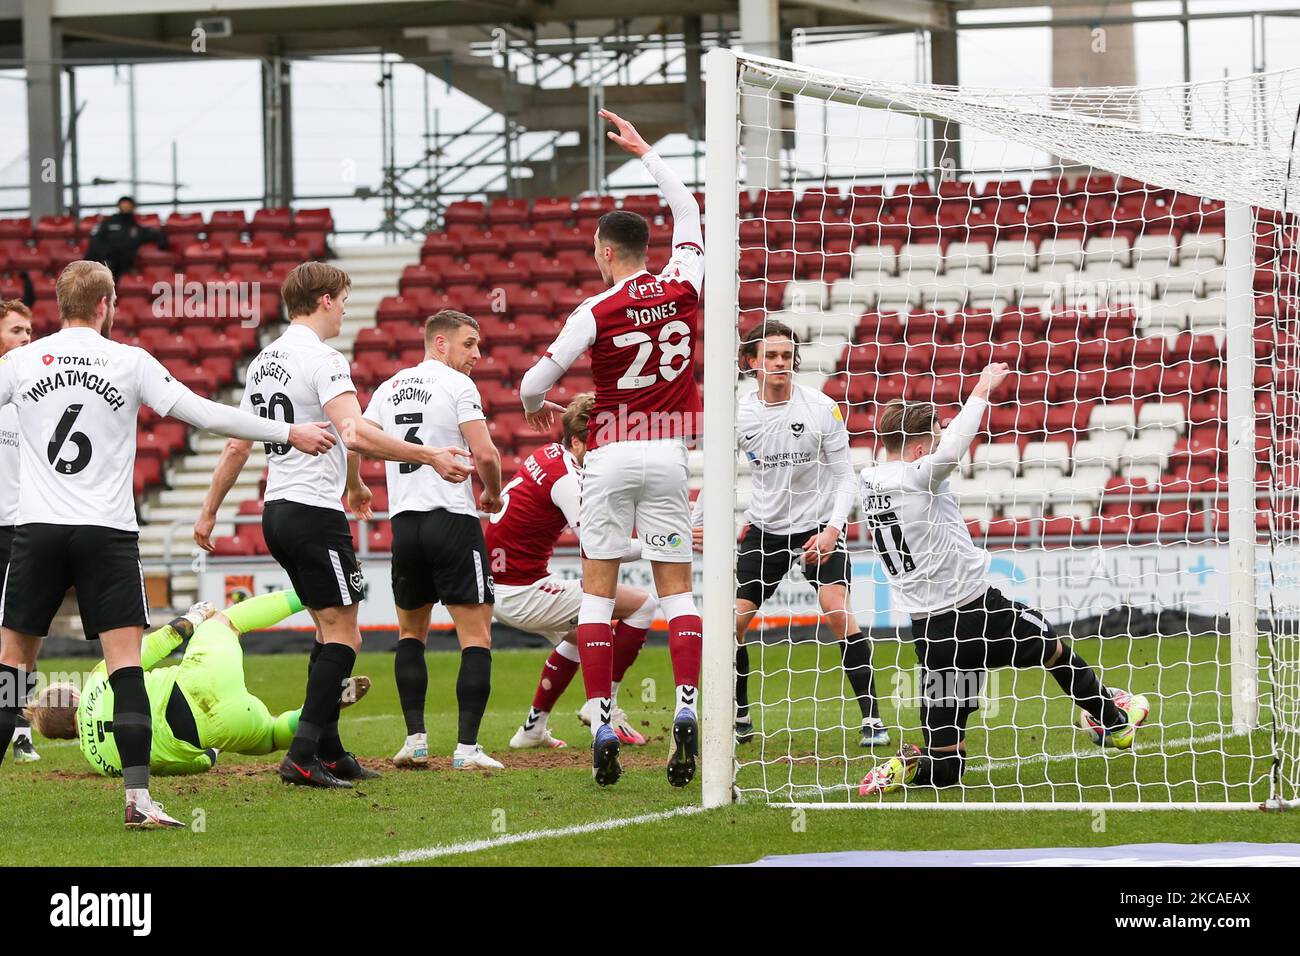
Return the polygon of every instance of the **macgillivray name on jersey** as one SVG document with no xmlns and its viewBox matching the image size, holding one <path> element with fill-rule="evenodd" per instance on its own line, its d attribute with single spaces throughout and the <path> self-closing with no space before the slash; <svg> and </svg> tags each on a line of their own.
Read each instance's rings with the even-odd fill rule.
<svg viewBox="0 0 1300 956">
<path fill-rule="evenodd" d="M 101 396 L 113 411 L 121 410 L 126 405 L 126 399 L 115 385 L 110 381 L 97 374 L 84 371 L 71 370 L 56 372 L 38 381 L 23 393 L 23 398 L 31 402 L 38 401 L 50 393 L 64 388 L 81 387 Z"/>
</svg>

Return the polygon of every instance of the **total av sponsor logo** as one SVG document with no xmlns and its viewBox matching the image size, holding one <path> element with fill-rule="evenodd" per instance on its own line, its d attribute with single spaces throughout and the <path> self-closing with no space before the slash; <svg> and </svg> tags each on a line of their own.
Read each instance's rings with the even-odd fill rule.
<svg viewBox="0 0 1300 956">
<path fill-rule="evenodd" d="M 49 918 L 51 927 L 64 928 L 130 928 L 134 937 L 150 936 L 152 925 L 152 894 L 147 892 L 84 892 L 74 884 L 67 893 L 54 893 L 50 899 L 51 910 Z"/>
</svg>

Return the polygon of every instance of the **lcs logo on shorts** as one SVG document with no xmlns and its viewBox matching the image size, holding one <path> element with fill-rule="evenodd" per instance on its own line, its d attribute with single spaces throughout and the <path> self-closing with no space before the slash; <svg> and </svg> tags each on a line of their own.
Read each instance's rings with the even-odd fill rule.
<svg viewBox="0 0 1300 956">
<path fill-rule="evenodd" d="M 675 532 L 667 535 L 657 534 L 652 534 L 645 536 L 644 540 L 650 547 L 661 549 L 667 548 L 676 549 L 682 545 L 683 537 L 679 534 Z"/>
</svg>

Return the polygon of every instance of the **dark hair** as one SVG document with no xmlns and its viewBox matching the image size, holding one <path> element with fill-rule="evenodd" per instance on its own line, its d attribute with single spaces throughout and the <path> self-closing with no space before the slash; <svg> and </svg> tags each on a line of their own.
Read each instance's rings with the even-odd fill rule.
<svg viewBox="0 0 1300 956">
<path fill-rule="evenodd" d="M 936 421 L 936 409 L 932 404 L 925 402 L 906 403 L 901 398 L 888 403 L 878 417 L 876 431 L 885 448 L 894 453 L 901 452 L 911 441 L 931 435 Z"/>
<path fill-rule="evenodd" d="M 426 347 L 432 344 L 434 337 L 439 334 L 448 335 L 463 326 L 468 326 L 481 333 L 480 324 L 469 315 L 455 310 L 443 309 L 426 320 L 424 335 Z"/>
<path fill-rule="evenodd" d="M 767 337 L 789 338 L 794 344 L 794 354 L 791 371 L 798 372 L 800 368 L 799 338 L 791 327 L 777 320 L 764 319 L 749 329 L 742 337 L 738 353 L 738 362 L 741 374 L 753 374 L 754 370 L 750 363 L 758 361 L 759 343 Z"/>
<path fill-rule="evenodd" d="M 649 227 L 646 219 L 639 214 L 625 210 L 613 210 L 602 215 L 598 222 L 597 231 L 598 237 L 616 248 L 626 256 L 636 259 L 645 258 L 649 240 Z"/>
<path fill-rule="evenodd" d="M 133 196 L 127 195 L 123 195 L 117 201 L 118 206 L 123 202 L 129 202 L 133 204 L 131 205 L 136 205 L 136 202 Z"/>
</svg>

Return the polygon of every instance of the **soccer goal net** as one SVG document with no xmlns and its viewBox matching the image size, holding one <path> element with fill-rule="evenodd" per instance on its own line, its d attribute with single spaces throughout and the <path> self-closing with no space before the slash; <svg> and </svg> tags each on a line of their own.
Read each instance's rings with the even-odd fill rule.
<svg viewBox="0 0 1300 956">
<path fill-rule="evenodd" d="M 1295 282 L 1300 184 L 1296 139 L 1300 70 L 1164 88 L 1001 90 L 892 84 L 719 50 L 708 57 L 705 335 L 703 772 L 706 804 L 744 798 L 782 804 L 890 807 L 1251 807 L 1300 799 L 1300 332 Z M 1043 667 L 993 669 L 977 688 L 960 782 L 860 796 L 860 780 L 906 743 L 923 745 L 920 716 L 927 683 L 890 580 L 910 557 L 855 505 L 847 526 L 851 610 L 870 641 L 877 702 L 890 745 L 862 746 L 863 712 L 838 641 L 797 553 L 744 637 L 751 740 L 735 742 L 737 537 L 749 518 L 755 471 L 784 464 L 738 452 L 737 414 L 756 381 L 736 372 L 739 338 L 764 321 L 788 325 L 799 337 L 797 385 L 833 398 L 847 427 L 854 473 L 885 459 L 877 419 L 891 400 L 934 403 L 940 425 L 952 419 L 990 361 L 1011 366 L 967 455 L 946 482 L 975 543 L 990 552 L 988 583 L 1042 615 L 1109 688 L 1145 696 L 1150 712 L 1128 749 L 1099 746 L 1080 724 L 1080 709 Z M 750 517 L 783 508 L 807 523 L 809 495 L 826 495 L 826 480 L 812 490 L 792 482 L 781 504 L 768 499 Z"/>
</svg>

